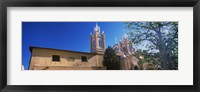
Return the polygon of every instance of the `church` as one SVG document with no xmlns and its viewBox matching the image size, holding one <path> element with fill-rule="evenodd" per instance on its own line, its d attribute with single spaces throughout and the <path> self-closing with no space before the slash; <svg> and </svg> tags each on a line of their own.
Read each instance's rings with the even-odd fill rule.
<svg viewBox="0 0 200 92">
<path fill-rule="evenodd" d="M 94 28 L 94 32 L 90 34 L 90 52 L 84 52 L 65 50 L 51 48 L 37 47 L 30 46 L 31 58 L 30 56 L 29 66 L 29 70 L 106 70 L 106 67 L 102 65 L 104 53 L 106 48 L 106 42 L 105 33 L 103 32 L 101 32 L 100 27 L 97 23 L 96 26 Z M 117 56 L 119 57 L 120 61 L 120 70 L 136 70 L 140 69 L 139 65 L 138 64 L 139 60 L 134 56 L 134 47 L 133 49 L 132 44 L 128 39 L 128 38 L 127 34 L 123 34 L 123 37 L 121 41 L 116 43 L 113 47 L 114 50 Z"/>
</svg>

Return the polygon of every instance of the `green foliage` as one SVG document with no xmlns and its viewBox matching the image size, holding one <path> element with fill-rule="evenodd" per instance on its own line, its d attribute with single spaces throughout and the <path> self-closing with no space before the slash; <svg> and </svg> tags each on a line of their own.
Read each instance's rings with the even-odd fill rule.
<svg viewBox="0 0 200 92">
<path fill-rule="evenodd" d="M 108 46 L 108 47 L 105 51 L 103 63 L 104 66 L 106 66 L 107 70 L 119 70 L 120 68 L 120 62 L 116 54 L 112 48 L 113 47 Z"/>
<path fill-rule="evenodd" d="M 147 50 L 142 50 L 140 49 L 136 51 L 135 54 L 135 55 L 139 60 L 138 64 L 139 64 L 142 70 L 143 66 L 141 66 L 145 63 L 153 63 L 156 67 L 156 69 L 158 65 L 159 67 L 161 65 L 159 57 L 159 53 L 148 53 Z"/>
<path fill-rule="evenodd" d="M 127 22 L 125 23 L 126 27 L 129 31 L 130 40 L 137 46 L 138 44 L 141 45 L 146 42 L 146 46 L 145 47 L 149 49 L 146 52 L 142 51 L 145 57 L 150 58 L 146 61 L 150 60 L 153 61 L 153 62 L 161 65 L 163 69 L 178 69 L 178 22 Z"/>
</svg>

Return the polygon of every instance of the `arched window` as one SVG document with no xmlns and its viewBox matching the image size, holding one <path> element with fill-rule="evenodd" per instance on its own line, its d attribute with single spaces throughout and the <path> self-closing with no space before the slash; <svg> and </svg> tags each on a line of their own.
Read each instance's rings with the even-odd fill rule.
<svg viewBox="0 0 200 92">
<path fill-rule="evenodd" d="M 92 48 L 94 51 L 95 47 L 95 39 L 93 37 L 92 42 Z"/>
<path fill-rule="evenodd" d="M 136 66 L 135 65 L 134 70 L 139 70 L 139 68 L 140 67 Z"/>
<path fill-rule="evenodd" d="M 99 36 L 98 40 L 99 38 L 99 47 L 102 48 L 103 48 L 102 40 Z"/>
</svg>

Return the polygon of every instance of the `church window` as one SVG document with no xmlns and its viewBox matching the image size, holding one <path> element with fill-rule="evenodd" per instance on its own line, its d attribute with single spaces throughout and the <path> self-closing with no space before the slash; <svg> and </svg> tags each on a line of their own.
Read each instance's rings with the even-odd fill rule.
<svg viewBox="0 0 200 92">
<path fill-rule="evenodd" d="M 101 49 L 101 39 L 99 38 L 98 37 L 99 41 L 99 46 Z"/>
<path fill-rule="evenodd" d="M 96 49 L 95 48 L 95 43 L 96 45 L 95 40 L 94 38 L 92 41 L 92 50 Z"/>
<path fill-rule="evenodd" d="M 126 52 L 126 48 L 124 46 L 123 48 L 123 52 Z"/>
<path fill-rule="evenodd" d="M 103 48 L 103 39 L 102 41 L 101 37 L 97 38 L 99 39 L 99 47 L 102 48 Z"/>
<path fill-rule="evenodd" d="M 52 61 L 59 62 L 60 60 L 60 56 L 58 55 L 53 55 L 52 57 Z"/>
<path fill-rule="evenodd" d="M 82 56 L 82 58 L 81 56 L 82 62 L 87 62 L 87 57 L 86 56 Z"/>
<path fill-rule="evenodd" d="M 136 66 L 135 65 L 134 70 L 139 70 L 139 68 L 140 67 Z"/>
<path fill-rule="evenodd" d="M 68 57 L 68 61 L 73 61 L 76 60 L 72 57 Z"/>
</svg>

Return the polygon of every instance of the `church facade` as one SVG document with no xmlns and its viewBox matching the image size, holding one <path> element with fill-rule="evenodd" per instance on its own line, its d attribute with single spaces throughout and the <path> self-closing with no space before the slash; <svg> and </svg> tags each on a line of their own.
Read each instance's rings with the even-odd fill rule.
<svg viewBox="0 0 200 92">
<path fill-rule="evenodd" d="M 55 49 L 51 48 L 35 47 L 30 47 L 31 57 L 30 56 L 29 66 L 29 70 L 106 70 L 106 66 L 105 68 L 102 63 L 103 62 L 103 58 L 106 47 L 106 42 L 105 33 L 100 31 L 100 27 L 96 24 L 96 26 L 94 28 L 94 32 L 90 34 L 90 53 L 86 52 L 82 52 L 66 50 Z M 117 56 L 119 57 L 120 61 L 120 66 L 121 70 L 130 70 L 139 69 L 138 61 L 139 61 L 134 55 L 134 50 L 132 46 L 132 43 L 128 40 L 128 36 L 125 34 L 124 33 L 122 40 L 114 45 L 113 48 Z"/>
<path fill-rule="evenodd" d="M 119 56 L 121 60 L 120 61 L 120 66 L 121 70 L 136 70 L 140 69 L 138 64 L 139 60 L 133 55 L 135 55 L 134 51 L 135 53 L 134 47 L 133 49 L 132 43 L 133 42 L 129 41 L 127 34 L 124 34 L 122 38 L 122 40 L 121 40 L 114 45 L 113 48 L 117 56 Z"/>
</svg>

